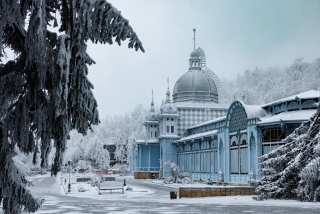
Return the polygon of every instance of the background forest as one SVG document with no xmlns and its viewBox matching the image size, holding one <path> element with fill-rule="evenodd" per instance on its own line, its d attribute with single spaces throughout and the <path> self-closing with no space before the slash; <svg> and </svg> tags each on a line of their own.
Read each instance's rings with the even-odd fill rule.
<svg viewBox="0 0 320 214">
<path fill-rule="evenodd" d="M 235 80 L 229 80 L 223 79 L 222 82 L 223 89 L 219 100 L 223 103 L 230 103 L 235 100 L 243 100 L 247 104 L 265 104 L 273 101 L 309 90 L 320 90 L 320 58 L 310 63 L 304 61 L 302 57 L 294 60 L 291 65 L 283 69 L 273 67 L 265 69 L 257 68 L 253 70 L 247 70 L 243 73 L 238 75 Z"/>
</svg>

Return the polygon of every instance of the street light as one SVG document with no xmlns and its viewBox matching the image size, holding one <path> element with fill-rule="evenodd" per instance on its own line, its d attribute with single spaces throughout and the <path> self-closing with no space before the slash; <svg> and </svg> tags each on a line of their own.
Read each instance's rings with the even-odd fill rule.
<svg viewBox="0 0 320 214">
<path fill-rule="evenodd" d="M 71 165 L 71 161 L 68 161 L 69 169 L 69 181 L 68 188 L 68 192 L 71 192 L 71 187 L 70 178 L 70 174 L 71 168 L 70 170 Z"/>
</svg>

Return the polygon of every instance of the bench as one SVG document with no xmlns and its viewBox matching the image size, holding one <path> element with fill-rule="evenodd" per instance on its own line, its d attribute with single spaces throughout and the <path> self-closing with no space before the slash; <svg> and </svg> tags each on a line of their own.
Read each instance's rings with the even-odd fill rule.
<svg viewBox="0 0 320 214">
<path fill-rule="evenodd" d="M 87 182 L 91 180 L 91 178 L 87 177 L 79 177 L 81 178 L 76 178 L 76 182 L 78 183 L 79 182 Z"/>
<path fill-rule="evenodd" d="M 115 190 L 122 190 L 122 194 L 124 194 L 124 188 L 122 187 L 99 187 L 99 191 L 98 194 L 101 195 L 101 191 L 110 191 L 110 194 L 112 194 L 112 191 Z"/>
<path fill-rule="evenodd" d="M 102 179 L 105 181 L 115 181 L 115 177 L 103 177 Z"/>
</svg>

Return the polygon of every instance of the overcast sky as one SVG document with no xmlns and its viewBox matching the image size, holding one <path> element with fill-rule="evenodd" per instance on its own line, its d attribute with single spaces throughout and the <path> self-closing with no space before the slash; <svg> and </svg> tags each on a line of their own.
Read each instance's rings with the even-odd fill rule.
<svg viewBox="0 0 320 214">
<path fill-rule="evenodd" d="M 196 28 L 196 47 L 200 47 L 206 52 L 207 67 L 214 71 L 219 78 L 234 79 L 237 74 L 256 67 L 265 68 L 273 66 L 283 67 L 291 64 L 295 58 L 303 57 L 305 61 L 310 62 L 320 57 L 320 0 L 273 0 L 230 1 L 196 0 L 109 0 L 128 20 L 142 42 L 146 52 L 142 53 L 127 48 L 127 41 L 119 47 L 116 43 L 112 45 L 88 44 L 88 51 L 91 57 L 96 61 L 95 65 L 89 67 L 89 79 L 94 85 L 94 94 L 98 102 L 98 107 L 101 118 L 107 115 L 124 114 L 132 110 L 139 103 L 146 107 L 150 106 L 152 88 L 154 92 L 154 102 L 158 107 L 164 99 L 167 86 L 167 77 L 170 77 L 170 86 L 171 96 L 175 81 L 188 70 L 188 62 L 189 56 L 193 49 L 193 28 Z"/>
</svg>

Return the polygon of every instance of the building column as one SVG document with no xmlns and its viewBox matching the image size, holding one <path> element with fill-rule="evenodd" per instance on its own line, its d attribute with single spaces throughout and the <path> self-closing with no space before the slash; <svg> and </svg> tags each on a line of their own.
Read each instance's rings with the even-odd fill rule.
<svg viewBox="0 0 320 214">
<path fill-rule="evenodd" d="M 152 148 L 149 144 L 149 156 L 148 154 L 149 158 L 148 160 L 149 164 L 148 162 L 149 171 L 151 171 L 150 167 L 151 169 L 151 148 Z"/>
</svg>

